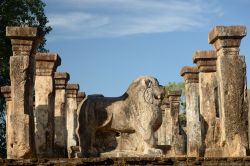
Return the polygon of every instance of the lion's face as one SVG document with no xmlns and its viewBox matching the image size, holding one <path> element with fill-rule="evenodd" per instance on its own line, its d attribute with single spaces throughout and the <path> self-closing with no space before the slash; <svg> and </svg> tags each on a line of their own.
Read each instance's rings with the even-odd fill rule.
<svg viewBox="0 0 250 166">
<path fill-rule="evenodd" d="M 158 108 L 161 104 L 161 102 L 164 97 L 165 91 L 164 92 L 164 87 L 160 85 L 159 84 L 158 80 L 156 78 L 148 76 L 142 76 L 144 77 L 140 77 L 133 82 L 130 86 L 127 92 L 130 94 L 133 94 L 135 98 L 135 100 L 141 100 L 141 102 L 144 102 L 152 106 L 157 106 Z"/>
</svg>

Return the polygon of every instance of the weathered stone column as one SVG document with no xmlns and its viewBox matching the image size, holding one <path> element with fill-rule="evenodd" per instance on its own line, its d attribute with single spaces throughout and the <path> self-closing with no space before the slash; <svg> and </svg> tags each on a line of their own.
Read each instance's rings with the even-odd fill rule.
<svg viewBox="0 0 250 166">
<path fill-rule="evenodd" d="M 6 116 L 6 143 L 7 155 L 7 159 L 10 159 L 14 157 L 13 155 L 12 157 L 13 151 L 13 147 L 10 145 L 13 145 L 13 141 L 14 131 L 12 127 L 12 123 L 13 123 L 10 119 L 10 115 L 14 114 L 13 113 L 12 110 L 13 106 L 12 108 L 11 90 L 11 86 L 5 86 L 1 87 L 1 93 L 4 95 L 6 104 L 5 112 Z"/>
<path fill-rule="evenodd" d="M 219 145 L 219 141 L 221 133 L 220 132 L 220 117 L 218 89 L 218 86 L 216 74 L 216 64 L 217 56 L 215 51 L 196 51 L 193 56 L 193 61 L 197 64 L 199 72 L 199 86 L 200 104 L 201 130 L 202 146 L 201 153 L 206 157 L 216 157 L 221 156 L 221 149 Z"/>
<path fill-rule="evenodd" d="M 221 147 L 223 148 L 223 152 L 222 156 L 246 156 L 246 151 L 248 148 L 247 118 L 248 116 L 247 110 L 246 71 L 246 64 L 243 57 L 239 57 L 239 49 L 241 40 L 246 34 L 246 27 L 242 26 L 217 26 L 210 32 L 208 37 L 209 43 L 214 45 L 217 53 L 217 64 L 216 62 L 218 84 L 220 100 L 221 130 Z"/>
<path fill-rule="evenodd" d="M 193 67 L 185 66 L 187 67 L 183 67 L 180 74 L 184 77 L 185 83 L 186 103 L 186 109 L 187 129 L 187 155 L 196 157 L 200 156 L 201 140 L 200 116 L 199 107 L 199 86 L 198 69 L 197 67 Z"/>
<path fill-rule="evenodd" d="M 61 62 L 60 58 L 57 54 L 53 53 L 37 53 L 35 57 L 36 62 L 36 66 L 35 89 L 35 108 L 34 112 L 35 122 L 35 131 L 36 151 L 38 157 L 52 157 L 53 153 L 54 137 L 54 104 L 55 100 L 54 79 L 54 73 L 57 67 Z"/>
<path fill-rule="evenodd" d="M 64 72 L 55 72 L 54 76 L 55 82 L 55 113 L 54 117 L 55 127 L 54 150 L 55 156 L 60 157 L 66 157 L 67 155 L 67 137 L 66 118 L 66 112 L 65 108 L 66 98 L 66 86 L 68 81 L 70 77 L 68 73 Z"/>
<path fill-rule="evenodd" d="M 77 97 L 77 103 L 78 107 L 81 102 L 86 96 L 85 92 L 78 92 Z"/>
<path fill-rule="evenodd" d="M 169 101 L 170 105 L 170 108 L 172 120 L 172 140 L 171 155 L 177 156 L 180 155 L 184 155 L 185 153 L 185 148 L 184 139 L 183 135 L 180 134 L 180 125 L 179 121 L 180 103 L 181 91 L 170 91 L 168 94 Z"/>
<path fill-rule="evenodd" d="M 66 110 L 67 118 L 66 116 L 67 122 L 66 120 L 67 132 L 67 143 L 68 157 L 71 157 L 72 153 L 72 151 L 71 147 L 76 146 L 77 144 L 76 127 L 77 129 L 77 94 L 79 89 L 79 85 L 77 84 L 67 84 L 66 89 L 66 97 L 67 95 L 66 104 Z"/>
<path fill-rule="evenodd" d="M 11 93 L 13 105 L 11 114 L 9 116 L 11 117 L 10 122 L 12 125 L 10 130 L 13 131 L 13 144 L 11 144 L 12 151 L 11 158 L 15 159 L 22 158 L 29 158 L 35 156 L 34 127 L 33 114 L 33 90 L 34 60 L 33 56 L 34 44 L 37 34 L 37 29 L 29 27 L 6 27 L 6 36 L 11 39 L 13 55 L 10 59 L 10 71 L 11 89 Z"/>
</svg>

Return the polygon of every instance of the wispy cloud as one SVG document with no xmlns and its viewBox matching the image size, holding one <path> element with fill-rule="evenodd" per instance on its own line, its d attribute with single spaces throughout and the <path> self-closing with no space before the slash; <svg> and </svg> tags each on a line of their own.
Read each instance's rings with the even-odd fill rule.
<svg viewBox="0 0 250 166">
<path fill-rule="evenodd" d="M 220 8 L 216 7 L 216 4 L 206 3 L 206 1 L 198 0 L 52 0 L 54 1 L 46 0 L 47 6 L 58 4 L 58 9 L 54 11 L 48 11 L 47 15 L 49 16 L 50 24 L 54 29 L 53 38 L 85 38 L 108 37 L 116 37 L 144 33 L 153 33 L 163 32 L 184 31 L 199 28 L 205 26 L 209 21 L 210 16 L 219 16 L 223 13 Z"/>
</svg>

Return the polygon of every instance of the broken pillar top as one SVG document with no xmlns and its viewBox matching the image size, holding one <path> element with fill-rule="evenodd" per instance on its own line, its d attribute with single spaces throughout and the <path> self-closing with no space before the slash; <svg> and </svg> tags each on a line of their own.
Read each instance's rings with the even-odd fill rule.
<svg viewBox="0 0 250 166">
<path fill-rule="evenodd" d="M 175 91 L 170 91 L 168 92 L 168 96 L 170 103 L 173 102 L 179 102 L 180 100 L 181 94 L 182 96 L 182 91 L 180 90 L 173 90 Z"/>
<path fill-rule="evenodd" d="M 162 111 L 166 111 L 164 110 L 170 108 L 170 104 L 169 97 L 166 95 L 162 101 L 161 107 Z"/>
<path fill-rule="evenodd" d="M 199 74 L 198 67 L 197 67 L 186 66 L 182 68 L 180 74 L 183 78 L 184 76 L 185 83 L 198 83 L 199 79 L 198 74 Z"/>
<path fill-rule="evenodd" d="M 67 84 L 66 87 L 66 91 L 67 97 L 77 97 L 78 92 L 79 88 L 79 84 Z"/>
<path fill-rule="evenodd" d="M 196 63 L 199 70 L 199 72 L 215 72 L 216 70 L 216 64 L 217 56 L 216 51 L 210 50 L 212 51 L 196 51 L 193 55 L 193 62 Z"/>
<path fill-rule="evenodd" d="M 173 91 L 168 91 L 168 97 L 171 96 L 181 96 L 182 94 L 182 90 L 175 90 Z"/>
<path fill-rule="evenodd" d="M 85 92 L 78 92 L 77 97 L 77 103 L 79 106 L 80 103 L 86 96 Z"/>
<path fill-rule="evenodd" d="M 66 87 L 66 85 L 69 79 L 70 79 L 70 75 L 66 72 L 55 72 L 54 74 L 55 84 L 55 88 L 58 89 L 65 89 Z"/>
<path fill-rule="evenodd" d="M 36 75 L 41 76 L 49 76 L 53 75 L 57 67 L 60 66 L 61 62 L 61 59 L 59 55 L 55 53 L 38 53 L 35 55 L 36 65 Z"/>
<path fill-rule="evenodd" d="M 37 28 L 31 27 L 6 27 L 6 36 L 10 38 L 11 40 L 13 55 L 14 56 L 29 56 L 31 55 L 32 47 L 33 47 L 35 42 L 36 42 L 37 36 Z"/>
<path fill-rule="evenodd" d="M 1 92 L 4 96 L 6 101 L 11 101 L 11 86 L 4 86 L 2 87 L 1 88 Z"/>
<path fill-rule="evenodd" d="M 241 39 L 247 34 L 246 27 L 244 26 L 217 26 L 209 33 L 208 40 L 209 43 L 214 45 L 214 46 L 217 51 L 221 49 L 222 48 L 238 48 L 240 45 Z"/>
</svg>

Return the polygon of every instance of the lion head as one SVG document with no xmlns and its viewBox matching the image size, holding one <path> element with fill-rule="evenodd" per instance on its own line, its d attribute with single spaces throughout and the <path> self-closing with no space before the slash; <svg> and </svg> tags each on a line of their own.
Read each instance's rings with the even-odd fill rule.
<svg viewBox="0 0 250 166">
<path fill-rule="evenodd" d="M 155 132 L 159 127 L 160 127 L 162 119 L 161 115 L 160 106 L 165 94 L 164 87 L 160 85 L 157 79 L 153 77 L 149 76 L 141 76 L 132 82 L 127 91 L 128 97 L 130 98 L 132 105 L 134 105 L 136 110 L 140 117 L 144 117 L 143 114 L 150 117 L 148 117 L 148 122 L 152 124 L 153 124 L 153 128 Z"/>
</svg>

